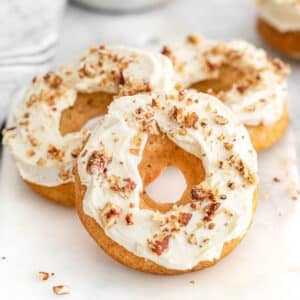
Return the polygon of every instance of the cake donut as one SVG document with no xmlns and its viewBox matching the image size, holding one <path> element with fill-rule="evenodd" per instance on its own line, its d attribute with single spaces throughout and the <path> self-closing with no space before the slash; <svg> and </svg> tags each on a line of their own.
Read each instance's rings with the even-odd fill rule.
<svg viewBox="0 0 300 300">
<path fill-rule="evenodd" d="M 246 129 L 226 106 L 213 96 L 193 91 L 181 90 L 165 94 L 149 94 L 121 97 L 110 104 L 109 111 L 99 125 L 94 129 L 77 160 L 75 188 L 76 188 L 76 207 L 83 224 L 101 248 L 116 260 L 133 269 L 156 274 L 176 274 L 198 270 L 214 264 L 236 247 L 247 231 L 251 223 L 256 204 L 257 178 L 257 156 Z M 148 162 L 155 164 L 160 168 L 172 165 L 178 167 L 185 176 L 187 187 L 181 199 L 174 203 L 158 203 L 151 199 L 145 191 L 149 175 Z"/>
<path fill-rule="evenodd" d="M 256 0 L 257 4 L 259 16 L 257 20 L 257 29 L 261 37 L 271 46 L 294 58 L 300 59 L 300 0 Z"/>
<path fill-rule="evenodd" d="M 138 93 L 169 89 L 173 86 L 172 79 L 173 68 L 171 62 L 163 56 L 125 47 L 109 47 L 101 46 L 97 48 L 91 48 L 88 53 L 73 62 L 45 75 L 33 78 L 32 83 L 26 94 L 25 99 L 17 108 L 13 116 L 12 124 L 4 130 L 4 141 L 16 162 L 17 167 L 22 177 L 31 188 L 47 198 L 66 205 L 73 205 L 75 199 L 73 169 L 74 162 L 79 153 L 83 143 L 89 135 L 89 120 L 106 113 L 107 107 L 115 95 L 132 95 Z"/>
<path fill-rule="evenodd" d="M 166 46 L 163 48 L 162 53 L 171 59 L 175 68 L 175 80 L 184 87 L 189 88 L 194 88 L 200 91 L 214 94 L 228 106 L 232 109 L 239 121 L 247 127 L 252 141 L 256 150 L 259 151 L 268 148 L 280 138 L 285 131 L 288 124 L 288 117 L 286 100 L 287 96 L 287 88 L 286 77 L 290 68 L 278 59 L 270 59 L 262 49 L 258 49 L 244 41 L 238 40 L 227 42 L 212 41 L 203 39 L 196 35 L 191 35 L 182 43 Z"/>
</svg>

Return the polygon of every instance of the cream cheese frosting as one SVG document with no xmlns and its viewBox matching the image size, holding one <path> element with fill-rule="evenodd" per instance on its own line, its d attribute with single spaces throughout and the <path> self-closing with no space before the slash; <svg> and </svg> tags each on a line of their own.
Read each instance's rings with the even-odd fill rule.
<svg viewBox="0 0 300 300">
<path fill-rule="evenodd" d="M 257 3 L 259 14 L 260 17 L 265 21 L 281 32 L 300 31 L 300 0 L 258 0 Z"/>
<path fill-rule="evenodd" d="M 152 261 L 168 269 L 185 270 L 191 269 L 200 262 L 219 258 L 225 243 L 244 236 L 252 220 L 254 195 L 257 185 L 257 156 L 246 130 L 228 107 L 212 96 L 190 90 L 170 93 L 166 95 L 158 94 L 144 94 L 116 99 L 109 107 L 109 111 L 93 131 L 77 160 L 77 166 L 80 182 L 86 188 L 83 200 L 83 212 L 93 218 L 111 239 L 135 255 Z M 140 208 L 139 203 L 141 193 L 144 189 L 138 169 L 149 134 L 167 134 L 169 139 L 183 149 L 201 159 L 205 172 L 205 180 L 192 188 L 190 202 L 184 205 L 176 206 L 166 213 Z M 179 116 L 179 110 L 184 119 L 192 115 L 194 120 L 192 126 L 185 124 Z M 139 136 L 138 152 L 131 153 L 130 149 L 137 146 L 135 142 Z"/>
<path fill-rule="evenodd" d="M 35 77 L 25 96 L 25 100 L 18 106 L 13 115 L 13 121 L 9 128 L 4 129 L 4 140 L 16 162 L 20 174 L 25 180 L 44 186 L 54 186 L 73 181 L 72 169 L 80 148 L 89 134 L 90 129 L 83 127 L 80 131 L 62 135 L 60 131 L 60 123 L 61 115 L 64 110 L 73 106 L 77 98 L 78 93 L 106 92 L 116 95 L 127 95 L 150 91 L 169 90 L 173 85 L 172 78 L 173 70 L 171 62 L 162 55 L 149 53 L 144 51 L 123 47 L 109 47 L 101 46 L 97 48 L 91 48 L 88 53 L 73 62 L 43 76 Z"/>
<path fill-rule="evenodd" d="M 264 50 L 255 48 L 253 45 L 241 40 L 234 40 L 226 43 L 217 41 L 205 40 L 198 36 L 188 36 L 185 42 L 166 46 L 163 49 L 162 53 L 169 57 L 173 62 L 175 69 L 175 80 L 186 88 L 198 82 L 206 80 L 219 78 L 222 67 L 229 66 L 237 70 L 241 73 L 240 79 L 232 84 L 229 90 L 221 91 L 215 94 L 219 98 L 235 112 L 241 123 L 249 126 L 264 125 L 269 125 L 277 121 L 282 116 L 284 103 L 287 97 L 287 89 L 286 76 L 289 71 L 288 67 L 279 60 L 269 58 Z"/>
</svg>

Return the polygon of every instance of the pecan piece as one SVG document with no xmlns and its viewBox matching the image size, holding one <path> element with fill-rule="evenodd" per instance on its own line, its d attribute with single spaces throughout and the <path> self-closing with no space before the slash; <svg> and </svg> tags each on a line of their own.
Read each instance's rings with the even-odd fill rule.
<svg viewBox="0 0 300 300">
<path fill-rule="evenodd" d="M 184 124 L 186 128 L 196 128 L 196 124 L 199 118 L 197 114 L 194 112 L 190 113 L 189 113 L 185 116 L 184 120 Z"/>
<path fill-rule="evenodd" d="M 132 213 L 128 213 L 128 215 L 127 213 L 125 217 L 126 225 L 133 225 L 134 224 L 133 220 L 133 216 Z"/>
<path fill-rule="evenodd" d="M 117 221 L 121 213 L 121 208 L 116 205 L 109 202 L 108 202 L 100 212 L 100 218 L 105 228 L 108 228 L 116 224 Z"/>
<path fill-rule="evenodd" d="M 70 292 L 70 288 L 68 286 L 64 285 L 60 285 L 56 286 L 52 286 L 54 287 L 52 288 L 54 293 L 57 295 L 62 295 L 71 293 Z"/>
<path fill-rule="evenodd" d="M 220 115 L 216 115 L 215 120 L 216 124 L 220 125 L 224 125 L 228 124 L 228 120 L 224 117 Z"/>
<path fill-rule="evenodd" d="M 159 256 L 166 250 L 168 249 L 169 245 L 169 240 L 171 236 L 172 235 L 167 235 L 153 241 L 148 241 L 148 246 L 152 252 L 153 252 Z"/>
<path fill-rule="evenodd" d="M 188 213 L 183 212 L 179 213 L 179 217 L 178 219 L 181 226 L 187 226 L 189 222 L 192 217 L 192 213 Z"/>
<path fill-rule="evenodd" d="M 208 199 L 214 201 L 215 201 L 215 196 L 212 190 L 205 188 L 200 185 L 196 186 L 194 186 L 191 190 L 191 196 L 192 200 L 197 201 L 202 201 L 206 199 Z"/>
<path fill-rule="evenodd" d="M 175 121 L 179 123 L 185 122 L 184 121 L 184 115 L 183 110 L 182 108 L 178 108 L 175 106 L 173 106 L 169 113 L 170 118 Z"/>
<path fill-rule="evenodd" d="M 52 88 L 54 88 L 54 89 L 59 87 L 62 83 L 62 81 L 63 81 L 61 77 L 53 72 L 48 72 L 43 78 L 46 83 Z"/>
<path fill-rule="evenodd" d="M 106 172 L 108 163 L 111 161 L 111 158 L 106 158 L 103 152 L 98 151 L 94 150 L 96 151 L 93 151 L 88 160 L 87 165 L 87 172 L 91 175 L 98 175 Z"/>
<path fill-rule="evenodd" d="M 220 206 L 221 204 L 217 202 L 213 202 L 209 204 L 204 208 L 204 211 L 205 215 L 203 219 L 203 220 L 207 222 L 212 220 L 213 217 Z"/>
<path fill-rule="evenodd" d="M 39 275 L 39 279 L 43 281 L 48 280 L 49 276 L 49 273 L 47 272 L 39 272 L 38 277 Z"/>
</svg>

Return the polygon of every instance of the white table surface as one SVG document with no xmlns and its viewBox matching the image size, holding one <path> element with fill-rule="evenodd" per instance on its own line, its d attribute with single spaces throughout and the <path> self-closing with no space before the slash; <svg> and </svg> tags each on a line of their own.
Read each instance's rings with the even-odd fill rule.
<svg viewBox="0 0 300 300">
<path fill-rule="evenodd" d="M 260 189 L 260 200 L 252 228 L 240 246 L 230 255 L 214 267 L 196 273 L 172 277 L 165 277 L 143 274 L 126 268 L 115 262 L 100 250 L 82 227 L 74 209 L 64 208 L 44 200 L 27 188 L 19 177 L 14 164 L 6 151 L 3 152 L 0 182 L 0 299 L 54 299 L 58 297 L 52 291 L 52 285 L 65 284 L 71 287 L 71 294 L 59 297 L 67 299 L 105 299 L 139 300 L 148 299 L 286 299 L 300 300 L 300 240 L 299 236 L 300 222 L 300 201 L 291 200 L 298 188 L 296 168 L 295 140 L 300 112 L 298 100 L 300 71 L 300 64 L 290 60 L 294 71 L 289 81 L 290 90 L 291 130 L 274 148 L 259 155 Z M 81 53 L 88 47 L 102 43 L 125 44 L 155 49 L 164 40 L 174 40 L 188 32 L 197 32 L 216 39 L 243 38 L 259 46 L 263 46 L 255 31 L 255 8 L 251 0 L 238 1 L 234 0 L 186 1 L 173 1 L 167 6 L 150 12 L 123 16 L 105 16 L 73 6 L 68 7 L 62 24 L 60 42 L 54 64 L 60 64 Z M 54 276 L 44 283 L 38 280 L 38 271 L 55 272 Z M 275 175 L 282 180 L 278 183 L 272 182 Z M 191 284 L 190 280 L 195 280 L 195 284 Z M 1 261 L 2 255 L 7 258 Z"/>
</svg>

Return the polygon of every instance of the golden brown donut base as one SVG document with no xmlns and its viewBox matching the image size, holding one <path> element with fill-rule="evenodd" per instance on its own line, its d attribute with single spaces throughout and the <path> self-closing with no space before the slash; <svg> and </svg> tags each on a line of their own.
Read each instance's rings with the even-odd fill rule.
<svg viewBox="0 0 300 300">
<path fill-rule="evenodd" d="M 282 137 L 286 130 L 288 126 L 289 122 L 289 117 L 288 113 L 287 106 L 288 105 L 284 104 L 282 117 L 274 123 L 270 125 L 266 126 L 262 125 L 254 126 L 246 126 L 247 129 L 254 147 L 257 151 L 261 151 L 266 149 L 273 145 L 275 143 Z"/>
<path fill-rule="evenodd" d="M 77 170 L 75 168 L 76 178 L 75 182 L 76 196 L 76 209 L 83 224 L 91 236 L 102 249 L 115 260 L 126 266 L 136 270 L 148 273 L 166 275 L 175 275 L 199 270 L 213 265 L 233 250 L 239 243 L 243 237 L 231 240 L 230 242 L 224 244 L 220 258 L 212 261 L 205 261 L 201 262 L 192 269 L 184 270 L 180 270 L 168 269 L 153 262 L 133 254 L 107 236 L 101 226 L 99 226 L 95 220 L 84 213 L 83 208 L 83 200 L 86 188 L 80 182 Z M 190 188 L 204 179 L 205 175 L 201 160 L 190 154 L 184 151 L 164 136 L 150 136 L 146 145 L 142 160 L 139 166 L 140 173 L 145 187 L 149 178 L 156 178 L 151 173 L 151 168 L 147 168 L 149 162 L 154 164 L 153 170 L 161 170 L 168 165 L 177 166 L 182 171 L 186 179 L 187 188 L 182 197 L 176 204 L 182 204 L 189 201 Z M 163 204 L 157 203 L 151 200 L 145 192 L 141 194 L 140 203 L 140 207 L 154 210 L 158 210 L 163 212 L 168 210 L 173 204 Z M 254 192 L 253 199 L 253 215 L 255 211 L 257 203 L 257 191 Z"/>
<path fill-rule="evenodd" d="M 300 59 L 300 31 L 296 31 L 282 32 L 279 31 L 271 25 L 266 22 L 262 19 L 258 17 L 257 24 L 257 29 L 260 35 L 269 45 L 293 58 Z"/>
<path fill-rule="evenodd" d="M 101 92 L 86 94 L 78 94 L 75 104 L 71 107 L 62 112 L 60 124 L 60 131 L 63 136 L 69 133 L 79 131 L 86 122 L 91 119 L 98 116 L 105 114 L 108 106 L 111 102 L 114 95 Z M 68 206 L 73 206 L 75 201 L 74 183 L 72 182 L 51 187 L 39 185 L 28 181 L 25 181 L 34 191 L 46 198 L 60 204 Z"/>
<path fill-rule="evenodd" d="M 25 183 L 33 190 L 40 195 L 44 197 L 49 200 L 53 201 L 59 204 L 67 206 L 74 206 L 75 197 L 74 184 L 73 182 L 68 183 L 59 185 L 59 186 L 50 187 L 38 185 L 31 182 L 25 180 Z"/>
<path fill-rule="evenodd" d="M 251 139 L 253 145 L 256 151 L 261 151 L 266 149 L 270 147 L 280 139 L 286 131 L 289 121 L 288 111 L 286 102 L 285 102 L 281 118 L 274 123 L 270 125 L 246 126 Z M 210 90 L 214 93 L 217 93 L 221 91 L 225 91 L 231 88 L 232 84 L 237 81 L 244 75 L 239 70 L 230 68 L 224 68 L 220 70 L 220 77 L 217 79 L 212 79 L 199 82 L 194 84 L 190 87 L 202 92 L 206 92 Z M 251 70 L 248 71 L 251 72 Z M 286 99 L 283 100 L 286 101 Z"/>
</svg>

